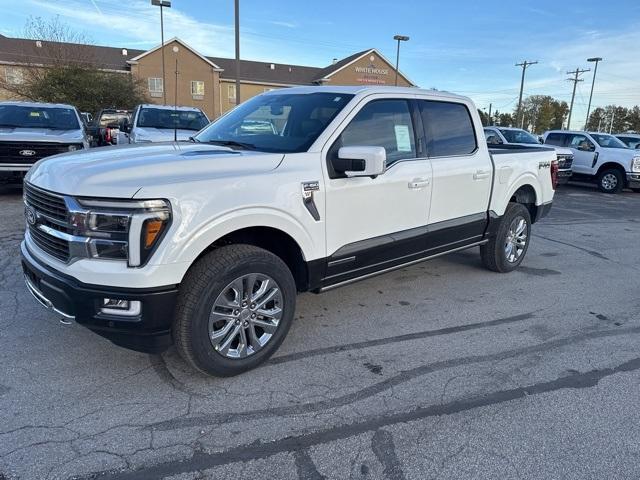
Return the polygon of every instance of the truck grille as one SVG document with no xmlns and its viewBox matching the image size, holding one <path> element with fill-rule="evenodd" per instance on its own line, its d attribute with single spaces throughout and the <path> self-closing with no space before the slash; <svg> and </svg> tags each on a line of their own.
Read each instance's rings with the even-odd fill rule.
<svg viewBox="0 0 640 480">
<path fill-rule="evenodd" d="M 51 193 L 33 186 L 25 182 L 23 187 L 24 199 L 27 208 L 31 208 L 35 213 L 35 223 L 28 223 L 28 228 L 30 236 L 34 243 L 42 250 L 52 256 L 62 261 L 67 262 L 70 257 L 70 249 L 68 241 L 59 238 L 38 227 L 42 226 L 65 233 L 69 232 L 68 223 L 68 211 L 63 197 Z"/>
<path fill-rule="evenodd" d="M 21 164 L 30 165 L 43 158 L 62 153 L 68 152 L 71 144 L 67 143 L 39 142 L 13 142 L 5 141 L 0 143 L 0 162 L 4 163 Z"/>
<path fill-rule="evenodd" d="M 570 169 L 572 168 L 573 158 L 575 158 L 571 155 L 558 155 L 557 157 L 559 170 L 560 169 Z"/>
</svg>

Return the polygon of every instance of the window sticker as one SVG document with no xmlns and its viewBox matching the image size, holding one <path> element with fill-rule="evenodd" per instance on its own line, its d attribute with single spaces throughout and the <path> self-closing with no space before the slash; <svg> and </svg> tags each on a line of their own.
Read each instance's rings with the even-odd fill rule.
<svg viewBox="0 0 640 480">
<path fill-rule="evenodd" d="M 29 115 L 31 116 L 29 117 L 40 117 L 40 112 L 36 111 L 31 111 Z"/>
<path fill-rule="evenodd" d="M 411 152 L 412 150 L 411 146 L 409 126 L 407 125 L 395 125 L 394 127 L 397 147 L 397 152 Z"/>
</svg>

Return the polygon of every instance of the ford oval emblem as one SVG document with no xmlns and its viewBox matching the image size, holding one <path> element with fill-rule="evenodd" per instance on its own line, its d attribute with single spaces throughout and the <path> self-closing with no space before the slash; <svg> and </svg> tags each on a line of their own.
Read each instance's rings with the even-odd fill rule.
<svg viewBox="0 0 640 480">
<path fill-rule="evenodd" d="M 25 210 L 25 214 L 27 222 L 31 225 L 35 225 L 37 220 L 37 216 L 35 211 L 32 207 L 28 206 L 26 206 Z"/>
<path fill-rule="evenodd" d="M 20 154 L 18 155 L 30 157 L 35 155 L 36 153 L 36 151 L 32 150 L 22 150 L 18 152 Z"/>
</svg>

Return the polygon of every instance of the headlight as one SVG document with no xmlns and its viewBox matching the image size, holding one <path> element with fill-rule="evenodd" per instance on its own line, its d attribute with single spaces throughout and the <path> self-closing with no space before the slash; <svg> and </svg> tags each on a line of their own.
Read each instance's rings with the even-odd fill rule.
<svg viewBox="0 0 640 480">
<path fill-rule="evenodd" d="M 80 208 L 70 211 L 70 222 L 76 236 L 87 237 L 88 255 L 94 258 L 127 260 L 129 266 L 139 266 L 145 264 L 159 243 L 171 220 L 171 210 L 169 202 L 165 200 L 112 200 L 81 198 L 76 200 Z"/>
<path fill-rule="evenodd" d="M 632 162 L 632 171 L 635 172 L 640 172 L 640 156 L 634 156 Z"/>
</svg>

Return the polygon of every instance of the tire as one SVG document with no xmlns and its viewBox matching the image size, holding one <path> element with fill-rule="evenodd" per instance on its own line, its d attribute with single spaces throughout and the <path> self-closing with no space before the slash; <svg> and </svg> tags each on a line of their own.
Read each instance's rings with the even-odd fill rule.
<svg viewBox="0 0 640 480">
<path fill-rule="evenodd" d="M 254 368 L 263 363 L 276 351 L 286 336 L 293 320 L 296 298 L 296 286 L 292 275 L 286 264 L 277 256 L 263 249 L 248 245 L 231 245 L 218 248 L 197 261 L 190 269 L 181 285 L 173 328 L 174 342 L 178 351 L 185 361 L 204 374 L 218 376 L 233 376 Z"/>
<path fill-rule="evenodd" d="M 507 273 L 517 268 L 523 260 L 528 249 L 531 232 L 531 219 L 529 211 L 524 205 L 511 202 L 508 206 L 498 226 L 496 235 L 490 238 L 488 243 L 480 247 L 481 260 L 484 266 L 491 271 L 502 273 Z"/>
<path fill-rule="evenodd" d="M 598 175 L 597 180 L 598 187 L 602 193 L 615 194 L 620 193 L 624 187 L 624 182 L 625 180 L 623 174 L 619 170 L 615 169 L 608 169 L 603 171 Z"/>
</svg>

